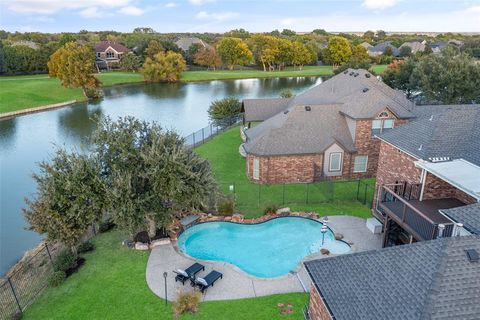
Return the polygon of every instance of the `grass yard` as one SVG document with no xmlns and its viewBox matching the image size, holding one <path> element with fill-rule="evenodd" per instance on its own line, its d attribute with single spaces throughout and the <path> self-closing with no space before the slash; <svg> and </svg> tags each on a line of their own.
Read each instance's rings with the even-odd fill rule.
<svg viewBox="0 0 480 320">
<path fill-rule="evenodd" d="M 126 238 L 120 231 L 112 231 L 97 236 L 93 240 L 97 250 L 84 255 L 87 263 L 78 272 L 69 278 L 59 287 L 46 289 L 31 306 L 26 309 L 23 319 L 164 319 L 172 319 L 172 312 L 170 302 L 166 308 L 163 300 L 152 293 L 146 284 L 145 273 L 149 252 L 142 252 L 127 249 L 121 246 L 121 241 Z M 239 300 L 206 302 L 201 303 L 198 314 L 184 316 L 179 319 L 246 319 L 304 319 L 301 310 L 308 300 L 308 294 L 294 293 Z M 294 304 L 294 313 L 290 315 L 280 315 L 277 306 L 280 302 Z"/>
<path fill-rule="evenodd" d="M 0 113 L 15 111 L 74 100 L 81 101 L 86 100 L 81 90 L 77 88 L 66 88 L 62 87 L 59 80 L 50 78 L 45 74 L 40 75 L 10 76 L 0 77 Z M 236 70 L 230 71 L 226 70 L 210 71 L 187 71 L 181 74 L 181 80 L 186 82 L 229 79 L 256 78 L 287 77 L 314 76 L 332 76 L 332 66 L 307 66 L 300 70 L 295 70 L 288 68 L 284 71 L 265 72 L 260 70 Z M 109 86 L 121 84 L 144 82 L 142 74 L 135 72 L 104 72 L 97 75 L 98 79 L 102 82 L 104 86 Z M 383 65 L 376 65 L 371 68 L 376 73 L 381 72 L 387 66 Z"/>
<path fill-rule="evenodd" d="M 213 171 L 220 186 L 224 192 L 234 194 L 228 190 L 230 185 L 235 185 L 236 209 L 249 218 L 261 216 L 266 205 L 271 204 L 282 206 L 289 206 L 292 210 L 315 211 L 321 214 L 334 215 L 344 214 L 367 218 L 372 215 L 369 208 L 356 201 L 356 197 L 358 185 L 358 181 L 351 181 L 331 183 L 271 185 L 261 185 L 250 182 L 245 173 L 246 168 L 245 159 L 239 155 L 238 149 L 241 142 L 239 127 L 234 127 L 219 135 L 196 149 L 199 154 L 210 161 Z M 368 179 L 364 181 L 370 185 L 374 184 L 374 179 Z M 373 187 L 368 192 L 373 194 Z"/>
<path fill-rule="evenodd" d="M 370 71 L 377 75 L 379 75 L 384 72 L 387 67 L 387 65 L 373 65 L 370 69 Z"/>
</svg>

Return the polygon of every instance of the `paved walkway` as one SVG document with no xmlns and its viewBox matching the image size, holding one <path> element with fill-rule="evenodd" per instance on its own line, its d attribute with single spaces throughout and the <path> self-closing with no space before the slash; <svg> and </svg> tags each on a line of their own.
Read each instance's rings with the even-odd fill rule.
<svg viewBox="0 0 480 320">
<path fill-rule="evenodd" d="M 308 291 L 310 283 L 307 273 L 302 264 L 293 272 L 281 277 L 269 279 L 258 278 L 247 274 L 231 264 L 214 261 L 205 261 L 191 258 L 178 251 L 173 244 L 156 246 L 152 251 L 147 264 L 146 277 L 147 284 L 153 292 L 161 298 L 165 298 L 163 272 L 168 272 L 167 285 L 168 300 L 173 300 L 178 292 L 191 290 L 190 284 L 186 282 L 184 286 L 179 282 L 175 282 L 173 270 L 180 268 L 185 269 L 194 262 L 198 261 L 206 266 L 205 274 L 214 269 L 223 273 L 223 279 L 219 279 L 213 287 L 209 288 L 203 296 L 203 300 L 226 300 L 294 292 L 303 292 Z M 343 233 L 345 241 L 352 243 L 352 252 L 381 248 L 381 236 L 372 234 L 365 226 L 365 220 L 359 218 L 347 216 L 329 216 L 329 224 L 335 233 Z M 306 260 L 325 258 L 326 256 L 316 253 L 306 258 Z"/>
</svg>

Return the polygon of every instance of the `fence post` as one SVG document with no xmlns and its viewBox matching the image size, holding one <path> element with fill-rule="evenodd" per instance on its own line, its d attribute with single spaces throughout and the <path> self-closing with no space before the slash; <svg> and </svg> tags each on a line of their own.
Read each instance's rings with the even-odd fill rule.
<svg viewBox="0 0 480 320">
<path fill-rule="evenodd" d="M 282 198 L 282 204 L 285 205 L 285 183 L 283 183 L 283 187 Z"/>
<path fill-rule="evenodd" d="M 358 202 L 359 200 L 359 192 L 360 184 L 361 180 L 359 178 L 358 180 L 357 189 L 357 193 L 356 198 Z"/>
<path fill-rule="evenodd" d="M 258 186 L 259 184 L 258 195 L 258 207 L 260 207 L 261 199 L 261 185 L 259 182 Z"/>
<path fill-rule="evenodd" d="M 96 236 L 97 235 L 96 230 L 95 223 L 93 223 L 92 226 L 92 228 L 94 236 Z"/>
<path fill-rule="evenodd" d="M 45 247 L 50 260 L 53 266 L 53 261 L 51 255 L 50 250 L 49 250 L 47 242 L 45 242 Z"/>
<path fill-rule="evenodd" d="M 12 285 L 10 277 L 7 277 L 7 280 L 9 284 L 11 289 L 17 305 L 19 309 L 19 312 L 22 313 L 22 308 L 20 304 L 14 289 L 13 285 Z"/>
<path fill-rule="evenodd" d="M 202 128 L 202 144 L 204 144 L 204 128 Z"/>
<path fill-rule="evenodd" d="M 193 148 L 195 148 L 195 131 L 193 134 Z"/>
<path fill-rule="evenodd" d="M 310 203 L 309 202 L 309 183 L 307 183 L 306 186 L 306 204 Z"/>
<path fill-rule="evenodd" d="M 363 203 L 365 206 L 367 199 L 366 200 L 367 191 L 367 186 L 368 186 L 365 182 L 364 193 L 364 199 Z"/>
</svg>

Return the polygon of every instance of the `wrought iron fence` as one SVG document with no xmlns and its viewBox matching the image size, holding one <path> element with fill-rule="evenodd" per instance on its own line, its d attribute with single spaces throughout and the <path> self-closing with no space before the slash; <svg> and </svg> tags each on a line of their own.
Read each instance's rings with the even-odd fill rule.
<svg viewBox="0 0 480 320">
<path fill-rule="evenodd" d="M 212 123 L 205 127 L 192 133 L 184 138 L 185 140 L 185 144 L 190 147 L 194 148 L 199 146 L 203 144 L 219 133 L 231 127 L 240 123 L 242 119 L 241 115 L 237 115 L 232 117 L 219 121 Z"/>
</svg>

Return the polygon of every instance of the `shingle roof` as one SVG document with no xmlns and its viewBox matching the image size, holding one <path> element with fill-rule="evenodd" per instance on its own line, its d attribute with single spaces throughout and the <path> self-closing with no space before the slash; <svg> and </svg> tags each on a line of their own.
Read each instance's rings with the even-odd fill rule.
<svg viewBox="0 0 480 320">
<path fill-rule="evenodd" d="M 454 220 L 458 223 L 462 223 L 467 230 L 474 234 L 480 235 L 480 202 L 465 206 L 461 206 L 456 208 L 448 209 L 441 210 L 441 212 L 445 214 Z"/>
<path fill-rule="evenodd" d="M 402 47 L 409 47 L 411 48 L 411 52 L 413 53 L 420 52 L 418 51 L 423 52 L 425 49 L 425 44 L 421 43 L 423 42 L 416 41 L 412 41 L 410 42 L 406 42 L 402 44 L 399 48 L 399 52 Z"/>
<path fill-rule="evenodd" d="M 264 121 L 278 113 L 285 110 L 288 106 L 288 102 L 292 99 L 290 98 L 272 98 L 270 99 L 244 99 L 242 103 L 242 110 L 245 114 L 245 121 L 251 122 L 252 121 Z"/>
<path fill-rule="evenodd" d="M 343 103 L 342 112 L 353 118 L 360 119 L 371 119 L 387 107 L 400 118 L 409 118 L 414 116 L 409 110 L 413 108 L 413 103 L 409 101 L 403 93 L 397 90 L 391 88 L 367 71 L 360 69 L 349 69 L 295 97 L 290 101 L 289 105 L 330 104 Z"/>
<path fill-rule="evenodd" d="M 380 43 L 367 49 L 369 53 L 379 54 L 383 54 L 388 46 L 389 47 L 393 50 L 392 51 L 393 56 L 397 56 L 399 55 L 399 51 L 398 48 L 391 44 L 391 41 L 386 41 L 382 43 Z"/>
<path fill-rule="evenodd" d="M 358 320 L 435 319 L 478 319 L 480 312 L 480 263 L 468 261 L 465 250 L 474 249 L 480 253 L 480 236 L 475 236 L 444 238 L 411 244 L 311 261 L 305 263 L 308 272 L 335 319 L 340 320 L 354 319 Z"/>
<path fill-rule="evenodd" d="M 458 159 L 462 158 L 480 167 L 480 105 L 443 105 L 441 106 L 418 106 L 413 111 L 418 117 L 409 123 L 379 136 L 379 138 L 420 159 L 427 160 L 438 157 L 448 157 L 451 159 Z"/>
<path fill-rule="evenodd" d="M 205 48 L 210 47 L 211 46 L 199 38 L 193 37 L 189 37 L 191 38 L 179 38 L 175 43 L 176 45 L 184 51 L 186 51 L 194 44 L 198 44 Z"/>
<path fill-rule="evenodd" d="M 264 156 L 292 154 L 317 154 L 322 152 L 334 143 L 338 143 L 349 152 L 355 151 L 355 146 L 348 128 L 345 117 L 340 114 L 340 105 L 310 105 L 310 111 L 306 110 L 305 106 L 295 106 L 290 108 L 286 111 L 280 113 L 252 128 L 245 131 L 247 137 L 247 141 L 244 146 L 246 152 L 252 154 Z"/>
<path fill-rule="evenodd" d="M 130 51 L 128 48 L 121 44 L 113 41 L 100 41 L 102 42 L 96 44 L 95 47 L 95 52 L 103 52 L 109 48 L 107 47 L 111 47 L 116 51 L 120 53 L 124 52 L 128 52 Z"/>
</svg>

